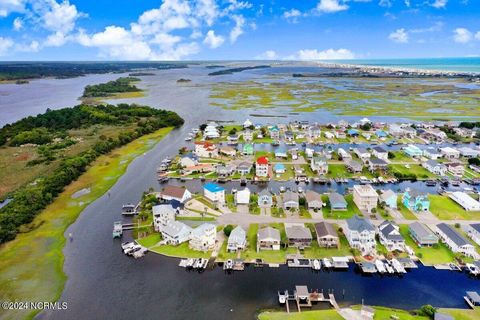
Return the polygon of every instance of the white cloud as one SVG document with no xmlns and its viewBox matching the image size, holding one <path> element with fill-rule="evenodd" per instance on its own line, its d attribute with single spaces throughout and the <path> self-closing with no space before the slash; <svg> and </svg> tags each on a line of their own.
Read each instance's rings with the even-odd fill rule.
<svg viewBox="0 0 480 320">
<path fill-rule="evenodd" d="M 448 0 L 436 0 L 430 5 L 433 7 L 438 9 L 443 8 L 445 8 L 447 4 Z"/>
<path fill-rule="evenodd" d="M 13 40 L 12 40 L 9 38 L 0 37 L 0 56 L 2 56 L 8 53 L 8 51 L 12 48 L 14 44 Z"/>
<path fill-rule="evenodd" d="M 380 6 L 390 8 L 392 5 L 392 0 L 380 0 L 379 3 Z"/>
<path fill-rule="evenodd" d="M 468 29 L 464 28 L 457 28 L 452 32 L 454 33 L 453 38 L 455 42 L 460 43 L 466 43 L 472 40 L 472 34 Z"/>
<path fill-rule="evenodd" d="M 392 41 L 399 43 L 408 43 L 409 41 L 409 37 L 408 33 L 404 28 L 400 28 L 389 34 L 388 38 Z"/>
<path fill-rule="evenodd" d="M 15 12 L 23 12 L 25 8 L 25 0 L 0 0 L 0 17 L 7 17 L 10 13 Z"/>
<path fill-rule="evenodd" d="M 61 3 L 56 3 L 58 2 L 51 0 L 53 1 L 49 1 L 50 6 L 47 10 L 43 15 L 44 27 L 48 30 L 56 32 L 61 32 L 65 34 L 69 33 L 74 29 L 76 20 L 84 15 L 78 11 L 75 5 L 71 4 L 66 0 Z"/>
<path fill-rule="evenodd" d="M 224 37 L 215 35 L 215 33 L 213 30 L 209 30 L 207 33 L 205 38 L 204 39 L 203 43 L 207 45 L 211 48 L 213 49 L 218 47 L 222 45 L 224 42 Z"/>
<path fill-rule="evenodd" d="M 68 40 L 69 39 L 67 35 L 60 31 L 57 31 L 57 32 L 50 34 L 47 38 L 44 43 L 44 46 L 51 47 L 59 47 L 64 45 Z"/>
<path fill-rule="evenodd" d="M 320 1 L 317 5 L 317 10 L 321 11 L 319 12 L 332 13 L 347 10 L 349 7 L 344 2 L 340 3 L 339 0 L 320 0 Z"/>
<path fill-rule="evenodd" d="M 302 16 L 302 12 L 296 9 L 292 9 L 288 11 L 285 11 L 283 14 L 283 18 L 284 18 L 288 21 L 293 23 L 297 23 L 298 21 L 298 17 Z"/>
<path fill-rule="evenodd" d="M 299 60 L 317 60 L 348 59 L 354 59 L 355 55 L 350 50 L 341 48 L 342 49 L 330 49 L 319 51 L 316 49 L 307 49 L 299 50 L 293 57 Z"/>
<path fill-rule="evenodd" d="M 268 50 L 255 57 L 256 59 L 261 60 L 275 60 L 279 58 L 278 54 L 274 51 L 272 50 Z"/>
<path fill-rule="evenodd" d="M 229 36 L 231 44 L 232 43 L 236 42 L 237 38 L 244 33 L 243 28 L 245 21 L 244 17 L 240 15 L 235 15 L 232 17 L 235 23 L 235 25 L 232 30 L 231 29 Z"/>
<path fill-rule="evenodd" d="M 23 20 L 19 17 L 18 17 L 14 19 L 13 24 L 13 29 L 16 31 L 20 31 L 23 27 Z"/>
<path fill-rule="evenodd" d="M 29 44 L 18 44 L 15 46 L 15 50 L 21 52 L 38 52 L 40 49 L 40 45 L 37 41 L 33 41 Z"/>
</svg>

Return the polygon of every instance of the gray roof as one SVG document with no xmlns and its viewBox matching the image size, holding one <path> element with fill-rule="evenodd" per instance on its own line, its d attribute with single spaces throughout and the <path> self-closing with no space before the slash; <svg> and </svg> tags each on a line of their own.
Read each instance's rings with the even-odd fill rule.
<svg viewBox="0 0 480 320">
<path fill-rule="evenodd" d="M 470 227 L 474 229 L 475 231 L 480 232 L 480 223 L 476 223 L 474 224 L 470 224 Z"/>
<path fill-rule="evenodd" d="M 372 149 L 375 150 L 377 152 L 382 153 L 386 153 L 387 151 L 383 148 L 379 146 L 377 146 Z"/>
<path fill-rule="evenodd" d="M 259 197 L 267 195 L 266 196 L 272 197 L 272 196 L 271 192 L 267 189 L 263 189 L 259 194 Z"/>
<path fill-rule="evenodd" d="M 307 192 L 306 190 L 305 197 L 307 202 L 318 201 L 321 203 L 322 203 L 321 195 L 315 191 L 309 190 Z"/>
<path fill-rule="evenodd" d="M 171 221 L 162 229 L 162 233 L 168 234 L 172 237 L 174 237 L 184 232 L 191 232 L 192 228 L 181 222 L 177 221 Z"/>
<path fill-rule="evenodd" d="M 437 228 L 440 230 L 450 239 L 458 246 L 462 246 L 470 243 L 464 238 L 456 231 L 449 225 L 445 223 L 439 223 L 441 224 L 437 224 Z"/>
<path fill-rule="evenodd" d="M 232 230 L 228 239 L 228 243 L 241 243 L 245 241 L 246 237 L 246 233 L 244 229 L 240 226 L 237 226 Z"/>
<path fill-rule="evenodd" d="M 422 224 L 418 222 L 414 222 L 409 225 L 409 228 L 420 238 L 428 237 L 432 236 L 432 235 L 436 237 L 435 235 L 429 228 Z"/>
<path fill-rule="evenodd" d="M 381 224 L 381 228 L 380 231 L 386 239 L 390 240 L 397 241 L 403 240 L 403 237 L 399 234 L 391 234 L 397 230 L 395 224 L 391 222 L 387 221 L 385 221 L 385 222 Z"/>
<path fill-rule="evenodd" d="M 347 203 L 345 199 L 341 194 L 335 192 L 328 194 L 330 204 L 333 206 L 334 203 L 336 205 L 334 206 L 340 205 L 347 206 Z"/>
<path fill-rule="evenodd" d="M 359 232 L 368 231 L 374 231 L 375 229 L 371 222 L 367 219 L 362 218 L 357 215 L 356 215 L 351 218 L 346 220 L 347 225 L 350 230 L 355 230 Z"/>
<path fill-rule="evenodd" d="M 276 229 L 271 227 L 266 227 L 259 230 L 258 229 L 257 236 L 257 241 L 269 238 L 272 238 L 278 241 L 280 241 L 280 234 L 279 230 Z"/>
<path fill-rule="evenodd" d="M 393 196 L 396 196 L 396 193 L 390 189 L 388 189 L 386 190 L 379 195 L 380 199 L 384 201 L 388 199 Z"/>
<path fill-rule="evenodd" d="M 288 191 L 284 193 L 283 197 L 283 201 L 286 202 L 292 201 L 297 202 L 299 201 L 299 197 L 298 193 L 290 191 Z"/>
<path fill-rule="evenodd" d="M 332 224 L 322 221 L 322 222 L 315 224 L 316 234 L 317 232 L 317 237 L 331 236 L 338 237 L 337 233 Z"/>
<path fill-rule="evenodd" d="M 439 165 L 439 163 L 435 160 L 428 160 L 426 163 L 427 165 L 431 167 L 435 167 Z"/>
<path fill-rule="evenodd" d="M 286 235 L 288 239 L 312 239 L 312 235 L 309 229 L 302 225 L 293 225 L 285 227 L 285 229 Z"/>
<path fill-rule="evenodd" d="M 154 216 L 159 216 L 165 214 L 169 214 L 173 213 L 175 216 L 175 210 L 171 204 L 163 204 L 159 205 L 156 205 L 152 207 L 152 211 Z"/>
<path fill-rule="evenodd" d="M 373 158 L 369 160 L 371 164 L 376 165 L 388 165 L 388 164 L 385 160 L 376 158 Z"/>
</svg>

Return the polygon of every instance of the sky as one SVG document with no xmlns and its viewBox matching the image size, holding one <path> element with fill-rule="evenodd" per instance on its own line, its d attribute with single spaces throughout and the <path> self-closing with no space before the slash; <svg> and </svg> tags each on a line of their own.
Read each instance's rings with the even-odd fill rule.
<svg viewBox="0 0 480 320">
<path fill-rule="evenodd" d="M 461 57 L 480 56 L 480 0 L 243 0 L 156 0 L 0 0 L 0 60 L 72 60 L 76 61 L 101 60 L 303 60 L 404 58 Z"/>
</svg>

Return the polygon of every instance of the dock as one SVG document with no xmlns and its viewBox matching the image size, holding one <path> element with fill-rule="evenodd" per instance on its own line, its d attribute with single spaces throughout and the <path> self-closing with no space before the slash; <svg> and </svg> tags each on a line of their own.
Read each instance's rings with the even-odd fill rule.
<svg viewBox="0 0 480 320">
<path fill-rule="evenodd" d="M 319 292 L 315 291 L 309 291 L 307 286 L 303 285 L 296 285 L 293 294 L 290 294 L 288 290 L 285 290 L 283 293 L 279 291 L 277 292 L 280 305 L 281 304 L 285 304 L 286 309 L 287 313 L 290 313 L 290 309 L 289 302 L 291 301 L 295 302 L 298 312 L 301 312 L 302 308 L 311 308 L 313 303 L 324 302 L 328 302 L 331 306 L 337 310 L 339 310 L 339 307 L 336 301 L 334 294 L 330 293 L 327 295 L 322 292 L 324 291 Z"/>
<path fill-rule="evenodd" d="M 373 263 L 367 262 L 363 262 L 359 264 L 361 271 L 366 274 L 371 274 L 376 273 L 377 270 L 375 264 Z"/>
<path fill-rule="evenodd" d="M 299 268 L 312 268 L 312 262 L 310 259 L 296 258 L 294 259 L 288 259 L 287 261 L 287 265 L 288 267 Z"/>
<path fill-rule="evenodd" d="M 349 263 L 349 259 L 346 257 L 332 257 L 333 267 L 335 269 L 347 269 L 349 268 L 348 261 Z"/>
</svg>

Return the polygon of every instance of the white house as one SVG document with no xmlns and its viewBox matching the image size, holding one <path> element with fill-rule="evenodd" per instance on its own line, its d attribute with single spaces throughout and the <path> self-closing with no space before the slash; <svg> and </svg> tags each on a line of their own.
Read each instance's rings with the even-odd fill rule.
<svg viewBox="0 0 480 320">
<path fill-rule="evenodd" d="M 367 149 L 363 148 L 354 148 L 353 151 L 362 161 L 366 161 L 366 160 L 370 159 L 371 155 L 368 151 Z"/>
<path fill-rule="evenodd" d="M 461 206 L 467 211 L 480 211 L 480 202 L 474 199 L 469 195 L 464 192 L 456 191 L 449 194 L 449 197 L 456 202 Z"/>
<path fill-rule="evenodd" d="M 462 147 L 457 150 L 460 152 L 461 156 L 468 158 L 474 158 L 479 156 L 480 154 L 480 150 L 471 148 L 469 147 Z"/>
<path fill-rule="evenodd" d="M 235 204 L 238 205 L 248 205 L 250 201 L 250 197 L 251 193 L 249 189 L 247 188 L 245 188 L 245 189 L 237 191 L 235 194 Z"/>
<path fill-rule="evenodd" d="M 176 210 L 169 204 L 160 204 L 162 205 L 157 205 L 152 207 L 153 219 L 154 225 L 154 229 L 158 232 L 159 232 L 170 222 L 175 220 L 176 212 Z"/>
<path fill-rule="evenodd" d="M 189 241 L 190 237 L 190 234 L 192 230 L 189 226 L 179 221 L 169 221 L 166 226 L 161 229 L 161 234 L 163 239 L 167 244 L 176 245 Z"/>
<path fill-rule="evenodd" d="M 466 233 L 473 241 L 479 245 L 480 245 L 480 223 L 476 223 L 474 224 L 467 224 L 463 226 L 463 229 Z"/>
<path fill-rule="evenodd" d="M 240 251 L 244 249 L 246 245 L 246 233 L 244 229 L 240 226 L 236 226 L 231 232 L 228 238 L 227 245 L 227 251 L 230 252 L 235 252 Z"/>
<path fill-rule="evenodd" d="M 213 183 L 206 183 L 203 188 L 204 192 L 204 196 L 211 201 L 215 203 L 219 203 L 221 204 L 225 203 L 225 189 Z"/>
<path fill-rule="evenodd" d="M 247 118 L 245 122 L 243 123 L 243 127 L 246 128 L 248 128 L 252 126 L 254 124 Z"/>
<path fill-rule="evenodd" d="M 325 131 L 324 134 L 327 139 L 333 139 L 335 137 L 333 133 L 329 131 Z"/>
<path fill-rule="evenodd" d="M 380 159 L 387 161 L 388 159 L 388 152 L 384 149 L 382 147 L 376 146 L 378 147 L 374 147 L 372 151 L 373 156 L 374 156 Z"/>
<path fill-rule="evenodd" d="M 217 146 L 211 143 L 206 141 L 202 142 L 201 141 L 197 141 L 196 143 L 195 141 L 195 148 L 194 152 L 198 157 L 209 158 L 213 158 L 218 157 L 218 150 Z"/>
<path fill-rule="evenodd" d="M 323 175 L 328 173 L 328 163 L 326 158 L 324 157 L 319 157 L 315 156 L 311 158 L 310 168 L 311 166 L 312 171 L 317 173 Z"/>
<path fill-rule="evenodd" d="M 359 209 L 363 211 L 372 212 L 373 209 L 377 207 L 379 197 L 377 193 L 371 185 L 367 184 L 365 185 L 353 185 L 353 200 Z"/>
<path fill-rule="evenodd" d="M 190 236 L 189 247 L 194 250 L 201 251 L 209 251 L 214 249 L 216 240 L 216 226 L 209 223 L 205 223 L 192 230 Z"/>
<path fill-rule="evenodd" d="M 473 245 L 471 244 L 462 236 L 451 226 L 445 223 L 441 223 L 437 225 L 438 234 L 445 244 L 455 253 L 461 253 L 467 256 L 475 257 L 477 254 Z"/>
<path fill-rule="evenodd" d="M 442 155 L 437 149 L 437 148 L 432 147 L 428 147 L 424 149 L 423 150 L 423 156 L 427 158 L 432 160 L 436 160 L 442 157 Z"/>
<path fill-rule="evenodd" d="M 363 256 L 364 255 L 375 253 L 376 247 L 375 228 L 369 220 L 360 217 L 356 215 L 351 218 L 346 220 L 344 231 L 346 237 L 351 247 L 360 250 Z"/>
<path fill-rule="evenodd" d="M 463 164 L 459 162 L 452 162 L 446 164 L 448 172 L 457 177 L 462 177 L 464 174 L 465 168 Z"/>
<path fill-rule="evenodd" d="M 446 158 L 447 159 L 458 159 L 460 156 L 460 152 L 457 150 L 451 147 L 444 147 L 439 149 L 442 156 Z"/>
<path fill-rule="evenodd" d="M 167 185 L 162 191 L 160 194 L 161 199 L 165 201 L 174 200 L 175 200 L 181 203 L 184 203 L 193 197 L 191 193 L 187 188 L 183 187 L 175 186 L 171 185 Z"/>
<path fill-rule="evenodd" d="M 273 203 L 273 198 L 271 193 L 266 189 L 265 189 L 261 191 L 258 196 L 258 203 L 259 207 L 268 208 L 272 207 Z"/>
<path fill-rule="evenodd" d="M 396 223 L 389 221 L 383 221 L 378 227 L 379 238 L 381 243 L 390 251 L 399 251 L 403 252 L 405 249 L 405 241 L 401 234 L 400 235 L 399 227 Z"/>
<path fill-rule="evenodd" d="M 431 172 L 432 173 L 437 175 L 444 176 L 447 172 L 447 167 L 443 164 L 440 163 L 435 160 L 427 160 L 422 164 L 424 168 Z"/>
<path fill-rule="evenodd" d="M 350 159 L 352 159 L 352 156 L 347 151 L 342 148 L 339 148 L 337 151 L 337 152 L 339 156 L 344 161 Z"/>
</svg>

